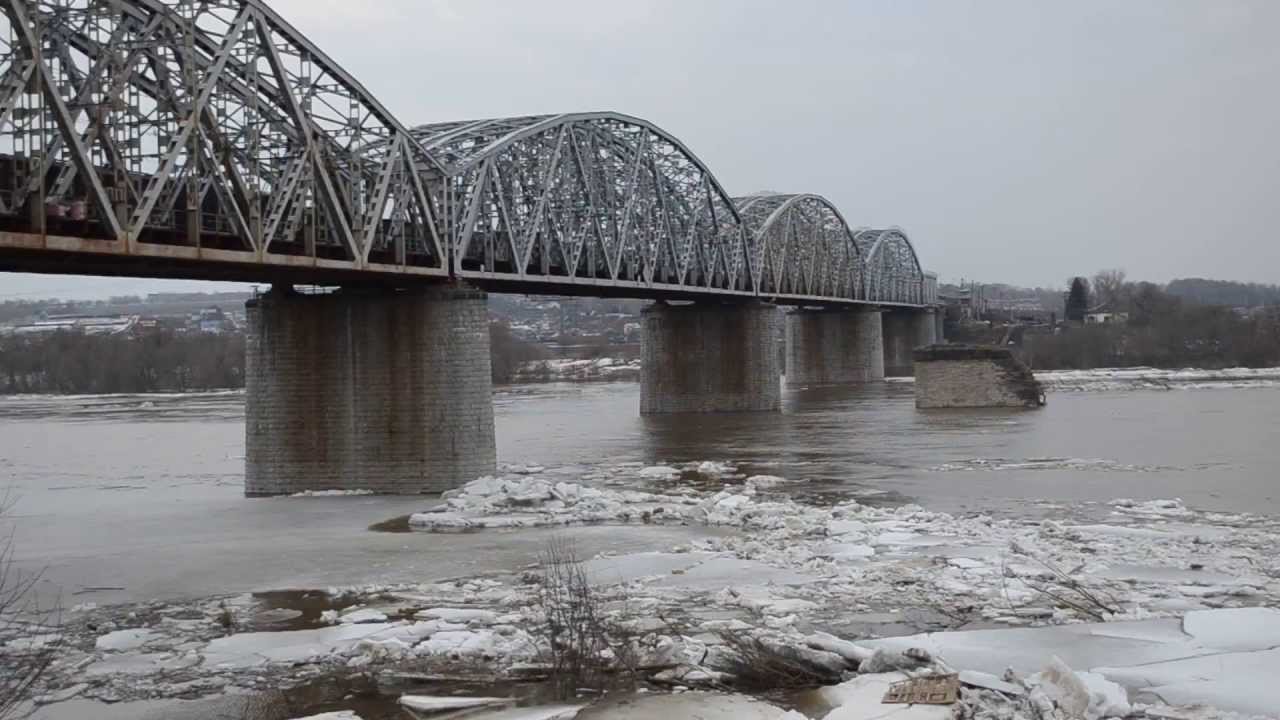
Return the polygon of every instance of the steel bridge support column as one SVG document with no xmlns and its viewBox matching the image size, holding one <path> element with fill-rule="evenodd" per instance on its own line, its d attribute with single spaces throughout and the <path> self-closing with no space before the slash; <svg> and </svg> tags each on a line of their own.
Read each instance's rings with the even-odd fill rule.
<svg viewBox="0 0 1280 720">
<path fill-rule="evenodd" d="M 263 496 L 332 489 L 408 494 L 441 492 L 495 471 L 496 459 L 486 294 L 465 288 L 404 291 L 340 291 L 325 295 L 300 295 L 287 288 L 273 290 L 247 304 L 245 495 Z"/>
<path fill-rule="evenodd" d="M 756 411 L 779 411 L 781 404 L 780 367 L 776 346 L 779 312 L 776 307 L 761 303 L 669 305 L 659 301 L 643 311 L 641 394 L 641 414 L 698 413 Z"/>
<path fill-rule="evenodd" d="M 883 313 L 882 324 L 885 374 L 892 377 L 901 376 L 910 376 L 914 374 L 912 355 L 914 349 L 933 344 L 937 341 L 934 312 L 930 310 L 896 310 Z"/>
<path fill-rule="evenodd" d="M 858 309 L 797 309 L 786 314 L 786 384 L 790 387 L 860 383 L 884 379 L 885 359 L 880 313 L 874 310 Z"/>
</svg>

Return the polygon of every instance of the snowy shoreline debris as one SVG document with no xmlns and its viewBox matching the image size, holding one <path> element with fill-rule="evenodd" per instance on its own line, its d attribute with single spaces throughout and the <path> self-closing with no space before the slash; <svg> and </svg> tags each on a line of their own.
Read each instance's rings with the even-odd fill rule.
<svg viewBox="0 0 1280 720">
<path fill-rule="evenodd" d="M 745 474 L 729 462 L 705 462 L 671 466 L 628 464 L 590 468 L 513 467 L 502 477 L 480 479 L 450 494 L 439 511 L 414 515 L 415 528 L 438 532 L 619 522 L 700 524 L 728 529 L 661 552 L 584 556 L 582 564 L 611 626 L 625 630 L 644 681 L 656 688 L 731 688 L 742 668 L 733 661 L 734 647 L 755 647 L 835 682 L 853 676 L 851 695 L 905 673 L 958 672 L 971 718 L 1017 717 L 1018 709 L 1080 696 L 1080 686 L 1121 707 L 1109 683 L 1119 683 L 1146 702 L 1206 703 L 1257 714 L 1252 698 L 1227 683 L 1219 690 L 1187 679 L 1206 676 L 1196 657 L 1280 671 L 1280 652 L 1254 646 L 1267 639 L 1280 646 L 1280 613 L 1264 608 L 1280 604 L 1280 527 L 1271 517 L 1200 512 L 1176 500 L 1116 500 L 1094 521 L 1008 519 L 934 512 L 915 506 L 869 507 L 850 500 L 821 506 L 792 499 L 786 478 Z M 253 596 L 82 609 L 68 618 L 59 657 L 43 681 L 47 698 L 79 685 L 78 696 L 108 701 L 199 696 L 304 682 L 336 673 L 437 672 L 458 667 L 491 680 L 543 673 L 536 568 L 512 574 L 429 583 L 330 589 L 333 605 L 309 625 L 255 628 L 255 618 L 298 619 L 265 607 Z M 1159 677 L 1132 669 L 1135 657 L 1149 663 L 1190 658 L 1188 666 L 1161 666 Z M 1256 644 L 1223 634 L 1224 624 L 1247 626 Z M 14 652 L 32 638 L 5 639 L 0 653 Z M 1165 648 L 1171 655 L 1149 658 L 1138 646 Z M 992 630 L 941 632 L 976 623 Z M 1055 655 L 1080 672 L 1050 664 Z M 1198 646 L 1172 643 L 1204 637 Z M 1227 719 L 1227 712 L 1191 717 Z"/>
<path fill-rule="evenodd" d="M 1280 386 L 1280 368 L 1230 368 L 1217 370 L 1192 368 L 1173 370 L 1144 367 L 1035 372 L 1036 378 L 1050 391 L 1107 391 L 1145 389 L 1197 389 L 1275 387 Z"/>
<path fill-rule="evenodd" d="M 603 382 L 634 381 L 639 379 L 641 370 L 640 359 L 630 359 L 606 357 L 590 359 L 553 359 L 526 362 L 517 367 L 511 379 L 512 383 L 570 382 Z"/>
</svg>

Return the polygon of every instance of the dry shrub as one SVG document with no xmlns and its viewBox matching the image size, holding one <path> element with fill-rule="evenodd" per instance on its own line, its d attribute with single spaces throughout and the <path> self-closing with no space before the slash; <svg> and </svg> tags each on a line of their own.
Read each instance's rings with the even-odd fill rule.
<svg viewBox="0 0 1280 720">
<path fill-rule="evenodd" d="M 757 637 L 744 633 L 722 632 L 718 636 L 729 651 L 725 670 L 734 677 L 733 685 L 742 690 L 753 691 L 766 691 L 786 689 L 803 689 L 838 683 L 843 679 L 839 673 L 808 660 L 788 646 L 777 643 L 768 643 Z"/>
<path fill-rule="evenodd" d="M 25 716 L 34 687 L 50 664 L 61 643 L 58 611 L 40 608 L 33 591 L 42 574 L 23 572 L 14 566 L 14 538 L 11 531 L 0 543 L 0 719 Z M 4 517 L 13 505 L 7 493 L 0 501 L 0 518 Z"/>
<path fill-rule="evenodd" d="M 607 679 L 607 659 L 611 645 L 601 602 L 572 543 L 564 538 L 557 537 L 548 542 L 540 556 L 539 602 L 543 613 L 543 622 L 539 630 L 546 654 L 544 660 L 550 669 L 550 677 L 558 698 L 566 699 L 574 696 L 580 688 L 598 689 L 605 686 Z"/>
<path fill-rule="evenodd" d="M 1120 601 L 1102 589 L 1090 587 L 1079 580 L 1076 576 L 1084 567 L 1077 567 L 1067 571 L 1016 543 L 1011 546 L 1013 554 L 1029 558 L 1045 568 L 1046 572 L 1037 578 L 1019 578 L 1026 586 L 1054 603 L 1059 607 L 1073 610 L 1098 622 L 1104 622 L 1119 612 Z M 1010 573 L 1006 567 L 1002 573 L 1007 577 Z"/>
</svg>

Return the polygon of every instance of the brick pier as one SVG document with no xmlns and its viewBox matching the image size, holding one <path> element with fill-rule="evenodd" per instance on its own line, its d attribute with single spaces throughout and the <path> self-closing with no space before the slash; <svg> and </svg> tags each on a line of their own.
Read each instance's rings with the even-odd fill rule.
<svg viewBox="0 0 1280 720">
<path fill-rule="evenodd" d="M 880 313 L 872 310 L 826 309 L 798 309 L 786 314 L 786 384 L 790 387 L 863 383 L 883 379 L 885 375 L 885 361 Z"/>
<path fill-rule="evenodd" d="M 781 404 L 780 366 L 776 345 L 779 312 L 775 306 L 757 302 L 737 303 L 698 303 L 687 305 L 654 304 L 643 311 L 641 390 L 641 414 L 695 413 L 755 411 L 779 411 Z"/>
<path fill-rule="evenodd" d="M 405 494 L 441 492 L 495 471 L 496 460 L 486 295 L 473 289 L 437 289 L 408 291 L 344 290 L 322 295 L 300 295 L 289 289 L 277 289 L 248 303 L 245 495 L 260 496 L 333 489 Z"/>
</svg>

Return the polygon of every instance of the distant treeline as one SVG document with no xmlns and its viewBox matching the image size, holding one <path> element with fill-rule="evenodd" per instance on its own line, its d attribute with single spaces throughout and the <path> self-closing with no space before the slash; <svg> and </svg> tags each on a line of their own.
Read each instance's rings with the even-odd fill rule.
<svg viewBox="0 0 1280 720">
<path fill-rule="evenodd" d="M 1255 307 L 1280 304 L 1280 286 L 1203 279 L 1199 278 L 1185 278 L 1171 281 L 1165 289 L 1169 294 L 1194 304 L 1234 307 Z"/>
<path fill-rule="evenodd" d="M 490 322 L 491 360 L 492 382 L 499 384 L 510 383 L 514 378 L 516 372 L 523 363 L 545 359 L 550 355 L 543 346 L 523 340 L 515 336 L 506 322 L 495 320 Z"/>
<path fill-rule="evenodd" d="M 175 392 L 236 388 L 242 387 L 244 380 L 244 337 L 240 335 L 182 334 L 162 330 L 141 335 L 88 335 L 72 332 L 57 332 L 45 335 L 14 335 L 0 338 L 0 394 L 37 393 L 73 394 Z"/>
<path fill-rule="evenodd" d="M 1095 277 L 1094 288 L 1106 287 L 1104 300 L 1112 313 L 1124 313 L 1128 317 L 1113 324 L 1063 327 L 1054 334 L 1027 332 L 1023 337 L 1021 352 L 1025 361 L 1037 370 L 1138 366 L 1174 368 L 1270 367 L 1280 365 L 1280 308 L 1268 308 L 1241 315 L 1226 305 L 1192 303 L 1151 283 L 1125 283 L 1121 275 L 1118 282 L 1102 283 Z"/>
<path fill-rule="evenodd" d="M 0 394 L 46 393 L 51 394 L 89 394 L 179 392 L 242 388 L 244 384 L 245 342 L 243 334 L 187 334 L 163 330 L 137 335 L 89 335 L 73 332 L 58 332 L 49 334 L 0 336 Z M 516 338 L 504 322 L 491 323 L 492 370 L 494 383 L 509 383 L 521 363 L 548 358 L 545 348 Z"/>
</svg>

